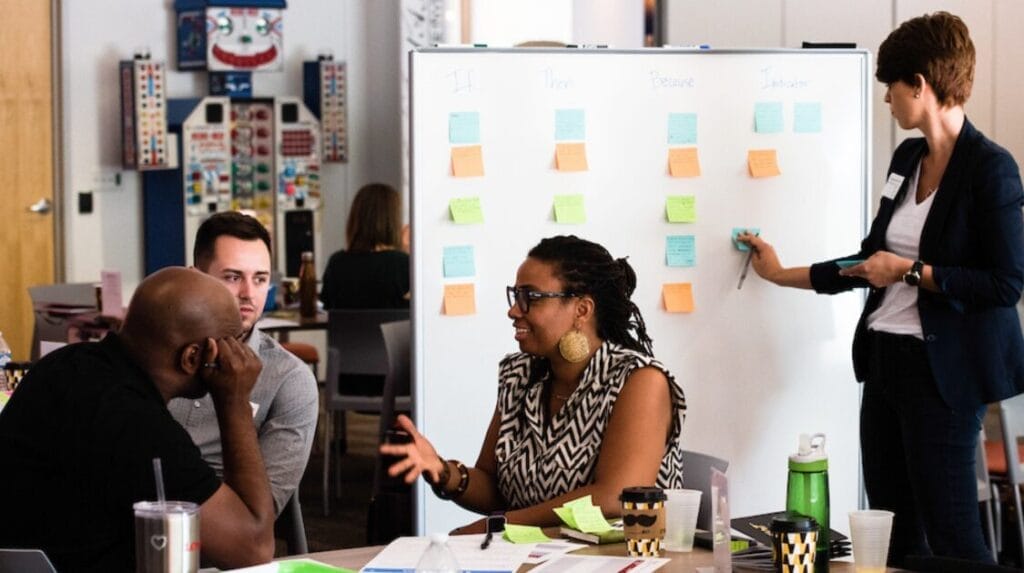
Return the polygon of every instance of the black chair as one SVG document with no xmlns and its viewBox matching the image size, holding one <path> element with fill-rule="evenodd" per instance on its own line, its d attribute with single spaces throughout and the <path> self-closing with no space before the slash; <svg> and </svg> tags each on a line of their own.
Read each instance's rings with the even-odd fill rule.
<svg viewBox="0 0 1024 573">
<path fill-rule="evenodd" d="M 724 473 L 728 469 L 729 462 L 713 456 L 688 450 L 682 450 L 684 487 L 688 489 L 696 489 L 702 491 L 700 506 L 696 525 L 698 529 L 711 530 L 711 469 L 715 468 Z"/>
<path fill-rule="evenodd" d="M 334 435 L 334 412 L 341 412 L 340 422 L 341 438 L 337 445 L 335 459 L 341 456 L 341 445 L 344 441 L 344 411 L 381 412 L 383 383 L 388 371 L 388 361 L 380 324 L 409 319 L 409 309 L 372 309 L 368 310 L 329 310 L 327 341 L 328 352 L 327 373 L 325 384 L 325 409 L 323 482 L 322 486 L 324 515 L 329 516 L 332 439 Z M 379 386 L 368 394 L 363 388 L 358 392 L 348 387 L 350 383 L 372 381 L 379 378 Z M 408 410 L 412 399 L 407 395 L 395 397 L 398 407 Z M 340 477 L 335 472 L 335 491 L 340 490 Z"/>
<path fill-rule="evenodd" d="M 275 537 L 283 539 L 286 545 L 287 555 L 297 555 L 309 553 L 301 506 L 299 499 L 299 491 L 297 487 L 287 502 L 281 513 L 277 518 L 274 525 Z"/>
<path fill-rule="evenodd" d="M 904 568 L 910 571 L 929 573 L 1019 573 L 1021 569 L 958 559 L 946 557 L 928 556 L 908 556 L 905 561 Z"/>
</svg>

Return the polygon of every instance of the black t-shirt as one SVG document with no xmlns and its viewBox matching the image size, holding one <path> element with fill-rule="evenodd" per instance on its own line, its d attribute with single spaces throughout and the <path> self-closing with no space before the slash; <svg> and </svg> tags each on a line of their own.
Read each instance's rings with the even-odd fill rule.
<svg viewBox="0 0 1024 573">
<path fill-rule="evenodd" d="M 46 356 L 30 370 L 0 415 L 0 547 L 44 549 L 59 571 L 134 571 L 134 501 L 156 500 L 152 458 L 161 457 L 167 499 L 203 504 L 221 484 L 183 428 L 171 416 L 151 379 L 130 360 L 116 334 L 111 334 L 102 342 L 70 345 Z"/>
<path fill-rule="evenodd" d="M 406 308 L 410 305 L 406 297 L 410 288 L 409 257 L 407 253 L 396 250 L 355 253 L 340 251 L 332 255 L 325 270 L 321 290 L 321 299 L 327 309 L 361 309 Z"/>
</svg>

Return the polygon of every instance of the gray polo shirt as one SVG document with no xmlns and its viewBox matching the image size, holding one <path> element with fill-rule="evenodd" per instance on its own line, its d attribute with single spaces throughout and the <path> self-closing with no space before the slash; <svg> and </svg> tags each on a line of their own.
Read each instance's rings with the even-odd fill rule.
<svg viewBox="0 0 1024 573">
<path fill-rule="evenodd" d="M 254 409 L 254 421 L 275 504 L 275 511 L 279 514 L 299 483 L 306 467 L 314 434 L 318 413 L 318 387 L 310 367 L 282 347 L 270 336 L 255 328 L 246 343 L 256 352 L 262 363 L 262 369 L 249 399 Z M 219 476 L 223 477 L 223 460 L 219 429 L 212 398 L 208 395 L 196 400 L 177 398 L 171 400 L 168 407 L 172 415 L 187 431 L 200 450 L 204 460 L 211 465 Z"/>
</svg>

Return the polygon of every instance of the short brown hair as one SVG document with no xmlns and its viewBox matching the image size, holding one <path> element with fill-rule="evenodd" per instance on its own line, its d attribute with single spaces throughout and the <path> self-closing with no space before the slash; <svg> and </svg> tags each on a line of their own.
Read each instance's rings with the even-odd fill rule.
<svg viewBox="0 0 1024 573">
<path fill-rule="evenodd" d="M 193 251 L 193 264 L 201 270 L 205 271 L 213 260 L 216 241 L 220 236 L 229 236 L 246 241 L 259 240 L 264 243 L 268 251 L 272 253 L 271 238 L 267 229 L 255 218 L 236 211 L 228 211 L 214 214 L 208 218 L 202 223 L 197 231 Z"/>
<path fill-rule="evenodd" d="M 401 205 L 399 193 L 392 186 L 381 183 L 372 183 L 364 186 L 359 190 L 351 206 L 346 227 L 346 236 L 349 252 L 373 252 L 378 245 L 396 247 L 400 244 L 401 222 Z"/>
<path fill-rule="evenodd" d="M 884 40 L 879 48 L 877 60 L 876 79 L 886 84 L 902 81 L 914 87 L 919 86 L 914 74 L 921 74 L 933 89 L 940 105 L 962 105 L 970 98 L 974 77 L 975 49 L 966 25 L 958 16 L 942 11 L 910 19 L 903 23 Z"/>
</svg>

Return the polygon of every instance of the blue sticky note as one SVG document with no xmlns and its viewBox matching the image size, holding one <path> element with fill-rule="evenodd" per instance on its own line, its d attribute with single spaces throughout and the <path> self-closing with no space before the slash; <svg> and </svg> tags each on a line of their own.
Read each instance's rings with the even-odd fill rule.
<svg viewBox="0 0 1024 573">
<path fill-rule="evenodd" d="M 799 133 L 818 133 L 822 131 L 821 108 L 820 102 L 798 102 L 794 104 L 794 132 Z"/>
<path fill-rule="evenodd" d="M 459 246 L 444 247 L 443 252 L 443 273 L 445 278 L 460 277 L 470 277 L 475 276 L 474 252 L 473 247 L 469 245 Z"/>
<path fill-rule="evenodd" d="M 694 113 L 670 113 L 668 116 L 668 145 L 676 145 L 697 144 L 697 115 Z"/>
<path fill-rule="evenodd" d="M 583 109 L 556 109 L 555 128 L 555 141 L 564 141 L 568 140 L 579 141 L 585 140 L 585 113 Z"/>
<path fill-rule="evenodd" d="M 781 102 L 757 102 L 755 105 L 755 132 L 764 134 L 781 133 L 783 130 L 783 107 Z"/>
<path fill-rule="evenodd" d="M 836 261 L 837 266 L 841 268 L 847 268 L 861 264 L 866 261 L 863 259 L 849 259 L 847 260 L 842 260 Z"/>
<path fill-rule="evenodd" d="M 479 112 L 453 112 L 449 114 L 449 142 L 452 144 L 471 144 L 480 143 L 480 135 Z"/>
<path fill-rule="evenodd" d="M 696 262 L 695 236 L 691 235 L 672 235 L 667 236 L 666 249 L 666 265 L 672 267 L 694 267 Z"/>
<path fill-rule="evenodd" d="M 739 228 L 733 228 L 731 234 L 733 245 L 739 250 L 745 252 L 749 251 L 750 249 L 748 245 L 737 240 L 737 235 L 747 232 L 757 235 L 760 233 L 760 228 L 754 227 L 741 227 Z"/>
</svg>

